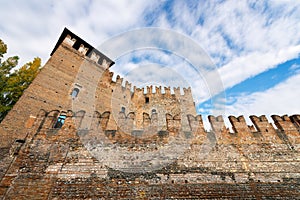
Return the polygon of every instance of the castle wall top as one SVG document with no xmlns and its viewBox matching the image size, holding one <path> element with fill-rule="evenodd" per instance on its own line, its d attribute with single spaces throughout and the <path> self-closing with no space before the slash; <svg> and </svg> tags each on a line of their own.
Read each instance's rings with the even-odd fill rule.
<svg viewBox="0 0 300 200">
<path fill-rule="evenodd" d="M 53 50 L 50 55 L 51 56 L 54 54 L 58 47 L 62 44 L 65 39 L 65 38 L 70 37 L 70 40 L 71 38 L 73 44 L 71 46 L 75 49 L 82 53 L 84 52 L 84 54 L 92 59 L 94 58 L 92 57 L 99 57 L 98 63 L 102 64 L 103 60 L 107 60 L 105 61 L 108 62 L 109 65 L 107 66 L 111 67 L 111 66 L 116 63 L 113 61 L 98 50 L 88 43 L 72 32 L 69 29 L 65 28 L 64 29 L 57 42 Z"/>
</svg>

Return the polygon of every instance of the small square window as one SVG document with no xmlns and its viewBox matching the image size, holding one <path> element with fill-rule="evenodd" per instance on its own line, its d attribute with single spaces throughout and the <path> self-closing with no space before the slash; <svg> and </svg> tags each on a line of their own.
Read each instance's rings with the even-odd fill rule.
<svg viewBox="0 0 300 200">
<path fill-rule="evenodd" d="M 125 113 L 125 107 L 122 107 L 121 110 L 121 112 Z"/>
<path fill-rule="evenodd" d="M 65 121 L 66 117 L 66 115 L 60 115 L 57 120 L 53 127 L 54 128 L 61 128 L 63 125 Z"/>
<path fill-rule="evenodd" d="M 79 89 L 78 88 L 74 88 L 71 94 L 71 95 L 73 99 L 77 97 L 79 92 Z"/>
</svg>

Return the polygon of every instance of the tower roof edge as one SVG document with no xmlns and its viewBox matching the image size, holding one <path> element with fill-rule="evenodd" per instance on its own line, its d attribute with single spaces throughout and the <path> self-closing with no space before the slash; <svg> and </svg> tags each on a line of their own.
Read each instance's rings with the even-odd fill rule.
<svg viewBox="0 0 300 200">
<path fill-rule="evenodd" d="M 86 55 L 88 55 L 92 53 L 90 52 L 94 52 L 98 55 L 99 55 L 105 59 L 110 63 L 109 67 L 116 63 L 113 61 L 105 55 L 91 45 L 81 38 L 72 32 L 67 28 L 65 27 L 58 40 L 55 46 L 50 55 L 51 57 L 54 54 L 58 47 L 62 44 L 64 40 L 67 36 L 68 35 L 72 36 L 71 37 L 76 39 L 76 43 L 79 45 L 82 44 L 89 49 Z"/>
</svg>

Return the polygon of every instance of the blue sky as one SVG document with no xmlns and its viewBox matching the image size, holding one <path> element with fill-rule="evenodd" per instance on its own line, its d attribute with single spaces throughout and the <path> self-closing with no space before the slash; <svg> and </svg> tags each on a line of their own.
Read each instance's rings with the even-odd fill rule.
<svg viewBox="0 0 300 200">
<path fill-rule="evenodd" d="M 192 40 L 200 46 L 214 64 L 222 82 L 226 97 L 222 102 L 226 107 L 220 114 L 227 115 L 248 115 L 295 114 L 300 113 L 300 106 L 299 102 L 300 92 L 298 88 L 300 84 L 300 1 L 290 0 L 276 0 L 264 1 L 244 0 L 238 1 L 232 0 L 224 1 L 220 0 L 202 1 L 163 0 L 159 1 L 149 1 L 145 0 L 135 1 L 126 0 L 116 1 L 71 0 L 49 1 L 29 0 L 25 1 L 17 0 L 0 0 L 1 5 L 0 12 L 0 38 L 6 42 L 9 48 L 8 55 L 18 55 L 20 59 L 20 65 L 32 60 L 36 56 L 41 57 L 45 64 L 58 38 L 65 26 L 91 44 L 96 47 L 114 36 L 125 33 L 130 30 L 148 27 L 155 27 L 174 31 Z M 133 83 L 142 87 L 147 83 L 186 87 L 191 86 L 198 113 L 207 115 L 220 108 L 216 107 L 212 108 L 211 100 L 216 94 L 210 93 L 205 85 L 205 78 L 201 80 L 194 76 L 191 64 L 184 58 L 167 49 L 137 49 L 116 59 L 116 64 L 111 69 Z M 145 76 L 137 76 L 142 70 Z"/>
</svg>

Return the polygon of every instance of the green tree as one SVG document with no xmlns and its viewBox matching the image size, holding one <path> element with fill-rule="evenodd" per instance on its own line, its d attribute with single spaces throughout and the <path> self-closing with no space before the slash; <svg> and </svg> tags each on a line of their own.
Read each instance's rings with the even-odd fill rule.
<svg viewBox="0 0 300 200">
<path fill-rule="evenodd" d="M 41 64 L 41 58 L 36 58 L 31 62 L 27 63 L 19 69 L 16 69 L 18 62 L 18 56 L 9 57 L 4 61 L 2 63 L 2 59 L 7 50 L 7 46 L 0 38 L 0 122 L 3 120 L 7 113 L 11 110 L 13 106 L 18 100 L 20 98 L 24 91 L 30 84 L 34 79 L 40 70 Z"/>
</svg>

